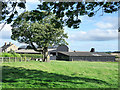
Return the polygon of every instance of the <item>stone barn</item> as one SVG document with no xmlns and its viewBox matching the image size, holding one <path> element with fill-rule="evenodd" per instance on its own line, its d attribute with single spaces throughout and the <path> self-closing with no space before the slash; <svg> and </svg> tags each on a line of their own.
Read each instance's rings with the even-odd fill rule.
<svg viewBox="0 0 120 90">
<path fill-rule="evenodd" d="M 48 48 L 48 51 L 50 56 L 50 60 L 56 60 L 56 57 L 59 51 L 66 52 L 70 51 L 69 50 L 68 46 L 64 45 L 59 45 L 58 47 L 52 48 Z"/>
<path fill-rule="evenodd" d="M 57 51 L 68 52 L 69 50 L 68 46 L 64 45 L 61 45 L 57 47 Z"/>
<path fill-rule="evenodd" d="M 57 58 L 55 59 L 59 60 L 70 61 L 115 61 L 115 56 L 110 55 L 110 54 L 98 52 L 58 52 Z"/>
</svg>

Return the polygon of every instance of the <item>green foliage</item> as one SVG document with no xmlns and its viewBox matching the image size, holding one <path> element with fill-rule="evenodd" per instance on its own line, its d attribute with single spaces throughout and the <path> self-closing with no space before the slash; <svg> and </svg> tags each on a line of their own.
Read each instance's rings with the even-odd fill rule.
<svg viewBox="0 0 120 90">
<path fill-rule="evenodd" d="M 33 61 L 29 62 L 19 62 L 3 63 L 2 66 L 2 71 L 3 75 L 2 80 L 2 87 L 5 88 L 92 88 L 118 88 L 118 62 L 97 62 L 79 61 L 70 62 L 64 61 L 52 61 L 49 63 Z"/>
<path fill-rule="evenodd" d="M 16 54 L 14 50 L 11 50 L 7 53 L 10 53 L 14 55 L 15 54 Z"/>
<path fill-rule="evenodd" d="M 94 16 L 98 11 L 101 11 L 103 16 L 104 13 L 111 13 L 115 12 L 119 10 L 120 4 L 119 2 L 98 2 L 94 1 L 96 2 L 44 2 L 40 4 L 39 3 L 37 9 L 32 11 L 34 14 L 34 16 L 30 15 L 31 16 L 27 16 L 27 20 L 30 20 L 35 21 L 37 18 L 37 20 L 41 20 L 46 16 L 47 16 L 52 12 L 57 16 L 55 17 L 60 18 L 61 23 L 66 25 L 67 26 L 71 28 L 71 27 L 75 28 L 79 28 L 79 23 L 80 25 L 81 21 L 78 17 L 79 16 L 88 15 L 90 17 Z M 18 15 L 18 11 L 17 9 L 18 7 L 24 9 L 22 10 L 26 9 L 26 1 L 23 0 L 19 2 L 13 2 L 10 0 L 6 0 L 6 2 L 1 2 L 2 4 L 2 22 L 7 21 L 7 23 L 11 23 L 13 20 L 16 14 L 17 15 Z M 45 11 L 48 13 L 44 14 L 39 11 Z M 66 19 L 63 18 L 66 17 Z M 91 12 L 93 13 L 90 13 Z M 68 23 L 69 22 L 71 23 Z"/>
<path fill-rule="evenodd" d="M 80 17 L 79 19 L 78 16 L 89 15 L 87 16 L 91 17 L 97 14 L 97 12 L 101 10 L 102 12 L 102 16 L 105 13 L 112 13 L 118 11 L 120 6 L 119 2 L 57 2 L 59 3 L 55 2 L 43 2 L 43 4 L 38 5 L 38 9 L 41 10 L 47 11 L 48 13 L 53 11 L 53 13 L 58 17 L 56 18 L 61 18 L 61 22 L 70 28 L 73 27 L 74 29 L 79 28 L 79 24 L 81 23 Z M 65 17 L 66 19 L 63 18 Z"/>
<path fill-rule="evenodd" d="M 20 53 L 21 57 L 25 57 L 38 58 L 42 58 L 42 54 L 21 54 Z"/>
<path fill-rule="evenodd" d="M 19 8 L 17 7 L 24 9 L 26 8 L 25 1 L 23 0 L 19 2 L 12 2 L 11 0 L 7 0 L 2 2 L 0 0 L 0 5 L 2 5 L 2 20 L 0 20 L 1 21 L 5 22 L 6 20 L 8 25 L 9 24 L 13 21 L 13 18 L 17 15 L 18 15 L 19 10 L 18 12 L 16 8 Z"/>
<path fill-rule="evenodd" d="M 25 62 L 26 61 L 26 57 L 24 57 Z"/>
<path fill-rule="evenodd" d="M 4 52 L 6 53 L 2 53 L 1 52 L 0 57 L 21 57 L 21 55 L 19 54 L 13 53 L 15 54 L 9 53 Z"/>
<path fill-rule="evenodd" d="M 12 25 L 12 34 L 11 38 L 14 40 L 16 40 L 21 43 L 23 43 L 23 42 L 32 46 L 34 50 L 34 48 L 33 43 L 37 45 L 39 46 L 37 47 L 43 48 L 41 47 L 46 47 L 54 45 L 63 44 L 67 44 L 67 41 L 66 43 L 65 38 L 69 38 L 68 37 L 66 33 L 64 33 L 64 30 L 60 22 L 57 22 L 54 15 L 52 15 L 52 14 L 44 18 L 42 19 L 44 20 L 38 21 L 33 22 L 32 20 L 28 21 L 26 21 L 27 18 L 31 12 L 26 12 L 22 14 L 16 19 Z M 20 21 L 19 18 L 22 18 Z M 57 26 L 59 25 L 59 27 L 55 27 Z M 30 15 L 32 16 L 35 14 Z"/>
</svg>

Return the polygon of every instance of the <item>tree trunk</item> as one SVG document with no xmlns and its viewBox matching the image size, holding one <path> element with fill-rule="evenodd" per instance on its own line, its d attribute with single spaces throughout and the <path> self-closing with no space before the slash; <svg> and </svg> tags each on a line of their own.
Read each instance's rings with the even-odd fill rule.
<svg viewBox="0 0 120 90">
<path fill-rule="evenodd" d="M 48 62 L 49 61 L 48 58 L 48 49 L 49 48 L 45 47 L 43 49 L 43 62 Z"/>
</svg>

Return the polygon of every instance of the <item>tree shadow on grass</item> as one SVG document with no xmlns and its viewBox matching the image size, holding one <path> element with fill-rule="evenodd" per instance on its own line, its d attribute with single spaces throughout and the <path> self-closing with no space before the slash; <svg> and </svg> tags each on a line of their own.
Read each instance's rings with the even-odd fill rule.
<svg viewBox="0 0 120 90">
<path fill-rule="evenodd" d="M 58 87 L 56 86 L 60 87 L 60 85 L 63 85 L 64 87 L 64 83 L 68 83 L 72 85 L 79 84 L 85 84 L 87 82 L 98 84 L 104 84 L 110 86 L 110 84 L 102 80 L 97 79 L 93 79 L 84 77 L 74 77 L 63 75 L 53 73 L 49 73 L 44 71 L 36 70 L 31 70 L 20 67 L 15 67 L 17 68 L 8 66 L 3 66 L 2 69 L 2 82 L 5 83 L 10 83 L 25 82 L 28 84 L 32 84 L 33 86 L 36 85 L 47 87 L 49 87 L 51 84 L 51 87 Z"/>
</svg>

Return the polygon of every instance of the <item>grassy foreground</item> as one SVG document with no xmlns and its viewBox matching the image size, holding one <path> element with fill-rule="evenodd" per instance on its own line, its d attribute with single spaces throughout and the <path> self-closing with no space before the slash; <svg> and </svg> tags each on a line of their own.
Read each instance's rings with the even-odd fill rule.
<svg viewBox="0 0 120 90">
<path fill-rule="evenodd" d="M 3 63 L 2 66 L 2 73 L 3 71 L 2 79 L 3 83 L 2 84 L 2 88 L 117 88 L 118 86 L 118 62 L 98 62 L 76 61 L 72 62 L 62 61 L 41 62 L 35 61 L 31 61 L 29 62 L 21 62 Z"/>
</svg>

